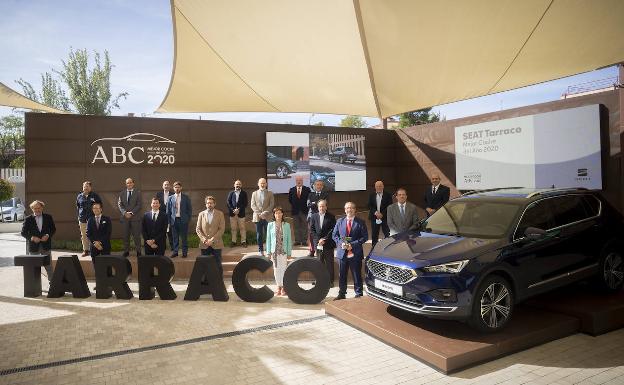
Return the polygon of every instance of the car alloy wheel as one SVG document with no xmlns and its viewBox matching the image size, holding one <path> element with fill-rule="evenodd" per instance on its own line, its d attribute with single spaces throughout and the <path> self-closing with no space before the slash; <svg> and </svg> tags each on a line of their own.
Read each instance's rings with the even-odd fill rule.
<svg viewBox="0 0 624 385">
<path fill-rule="evenodd" d="M 504 324 L 510 315 L 511 299 L 508 289 L 502 284 L 496 282 L 489 285 L 481 297 L 481 320 L 490 328 L 495 329 Z"/>
<path fill-rule="evenodd" d="M 279 165 L 276 169 L 276 176 L 281 179 L 286 178 L 288 175 L 288 168 L 284 165 Z"/>
<path fill-rule="evenodd" d="M 618 252 L 612 251 L 606 255 L 604 260 L 603 267 L 603 274 L 604 284 L 611 290 L 618 290 L 621 288 L 624 278 L 624 266 L 622 256 Z"/>
</svg>

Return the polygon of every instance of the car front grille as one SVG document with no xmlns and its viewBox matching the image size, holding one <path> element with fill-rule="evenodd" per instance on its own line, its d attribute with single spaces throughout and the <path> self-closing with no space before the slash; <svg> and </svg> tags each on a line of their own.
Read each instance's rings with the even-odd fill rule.
<svg viewBox="0 0 624 385">
<path fill-rule="evenodd" d="M 400 284 L 404 284 L 416 277 L 415 276 L 412 269 L 405 268 L 376 261 L 371 259 L 367 263 L 367 267 L 374 277 L 393 283 Z"/>
</svg>

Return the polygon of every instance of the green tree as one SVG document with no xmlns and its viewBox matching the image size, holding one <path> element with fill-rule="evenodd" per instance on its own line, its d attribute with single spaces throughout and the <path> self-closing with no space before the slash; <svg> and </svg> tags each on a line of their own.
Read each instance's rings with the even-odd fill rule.
<svg viewBox="0 0 624 385">
<path fill-rule="evenodd" d="M 22 117 L 11 115 L 0 117 L 0 161 L 1 167 L 8 167 L 10 162 L 15 156 L 16 150 L 24 148 L 24 122 Z"/>
<path fill-rule="evenodd" d="M 399 115 L 399 128 L 409 127 L 417 125 L 431 123 L 440 121 L 440 113 L 431 112 L 432 108 L 426 108 L 419 110 L 403 113 Z"/>
<path fill-rule="evenodd" d="M 20 169 L 25 168 L 25 158 L 22 154 L 11 161 L 9 165 L 10 168 Z"/>
<path fill-rule="evenodd" d="M 128 92 L 123 92 L 113 97 L 110 90 L 110 77 L 113 66 L 110 61 L 108 51 L 104 51 L 103 61 L 99 52 L 94 52 L 94 64 L 89 68 L 89 54 L 86 49 L 70 50 L 67 61 L 62 61 L 62 71 L 52 70 L 58 79 L 48 72 L 41 75 L 41 90 L 38 94 L 30 83 L 22 79 L 16 82 L 22 86 L 24 94 L 28 97 L 36 101 L 53 107 L 87 115 L 110 115 L 113 108 L 119 108 L 119 100 L 127 98 Z"/>
<path fill-rule="evenodd" d="M 6 201 L 12 197 L 13 197 L 14 190 L 14 186 L 9 182 L 3 179 L 0 179 L 0 202 Z"/>
<path fill-rule="evenodd" d="M 367 123 L 362 117 L 354 115 L 348 115 L 341 120 L 339 124 L 340 127 L 345 127 L 364 128 L 369 127 Z"/>
</svg>

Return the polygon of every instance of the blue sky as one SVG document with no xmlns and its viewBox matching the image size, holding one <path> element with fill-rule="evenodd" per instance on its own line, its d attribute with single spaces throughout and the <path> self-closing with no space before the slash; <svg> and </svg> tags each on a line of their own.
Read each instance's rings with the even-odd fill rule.
<svg viewBox="0 0 624 385">
<path fill-rule="evenodd" d="M 61 67 L 61 60 L 67 57 L 70 47 L 100 51 L 108 50 L 114 65 L 111 81 L 114 95 L 125 90 L 130 94 L 127 100 L 121 102 L 121 109 L 114 110 L 113 115 L 125 115 L 130 112 L 151 116 L 163 99 L 169 84 L 173 59 L 173 37 L 171 21 L 170 2 L 166 0 L 110 0 L 106 1 L 94 0 L 86 1 L 68 0 L 48 1 L 34 0 L 30 1 L 1 0 L 0 7 L 0 81 L 21 93 L 21 88 L 14 81 L 20 78 L 30 82 L 38 89 L 40 85 L 40 74 Z M 565 91 L 567 86 L 616 76 L 618 70 L 614 67 L 603 69 L 520 89 L 435 107 L 434 110 L 451 119 L 544 102 L 558 99 Z M 321 121 L 328 125 L 337 125 L 342 116 L 322 114 L 230 113 L 201 114 L 202 119 L 306 124 Z M 160 117 L 168 117 L 197 119 L 200 114 L 156 114 Z M 0 107 L 0 115 L 10 114 L 12 109 Z M 368 119 L 370 125 L 379 123 L 378 119 Z"/>
</svg>

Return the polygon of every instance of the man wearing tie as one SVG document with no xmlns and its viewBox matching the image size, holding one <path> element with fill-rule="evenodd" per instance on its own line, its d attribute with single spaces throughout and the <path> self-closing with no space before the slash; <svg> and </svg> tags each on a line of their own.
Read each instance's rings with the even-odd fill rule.
<svg viewBox="0 0 624 385">
<path fill-rule="evenodd" d="M 223 242 L 222 237 L 225 230 L 225 224 L 224 215 L 222 211 L 215 209 L 216 202 L 214 196 L 207 196 L 205 199 L 206 210 L 199 213 L 196 228 L 196 232 L 199 238 L 199 244 L 202 255 L 213 255 L 217 263 L 221 276 L 223 275 L 222 260 L 222 254 Z"/>
<path fill-rule="evenodd" d="M 51 215 L 42 213 L 45 205 L 43 201 L 35 200 L 29 206 L 33 213 L 33 215 L 26 217 L 23 223 L 21 234 L 27 241 L 28 251 L 29 254 L 41 253 L 42 254 L 49 254 L 51 249 L 52 242 L 51 238 L 54 234 L 56 230 L 54 221 Z M 49 281 L 52 276 L 52 270 L 51 265 L 45 266 L 48 276 Z"/>
<path fill-rule="evenodd" d="M 156 193 L 156 197 L 158 198 L 160 205 L 160 212 L 166 219 L 166 210 L 167 202 L 169 197 L 172 193 L 170 183 L 168 180 L 164 180 L 162 186 L 162 190 Z M 172 250 L 173 246 L 172 230 L 167 227 L 167 237 L 169 244 L 169 246 Z"/>
<path fill-rule="evenodd" d="M 170 228 L 172 232 L 173 242 L 171 259 L 178 256 L 180 237 L 182 240 L 182 257 L 186 258 L 188 254 L 188 228 L 192 213 L 191 199 L 187 195 L 182 193 L 182 187 L 181 182 L 175 181 L 173 185 L 174 189 L 174 194 L 169 197 L 167 203 L 167 214 Z"/>
<path fill-rule="evenodd" d="M 110 241 L 112 230 L 112 224 L 110 218 L 102 215 L 102 206 L 99 202 L 92 205 L 93 216 L 90 217 L 87 223 L 87 235 L 91 243 L 90 248 L 90 253 L 92 259 L 100 255 L 110 255 L 111 249 Z"/>
<path fill-rule="evenodd" d="M 449 201 L 450 195 L 450 188 L 440 183 L 441 180 L 439 174 L 433 173 L 431 177 L 432 186 L 426 190 L 424 199 L 425 203 L 425 208 L 428 216 L 430 216 L 442 206 Z"/>
<path fill-rule="evenodd" d="M 230 224 L 231 228 L 231 238 L 232 246 L 237 245 L 237 230 L 240 234 L 241 247 L 247 247 L 246 240 L 246 232 L 245 217 L 246 213 L 245 211 L 248 204 L 248 200 L 246 192 L 242 188 L 242 183 L 240 180 L 236 180 L 234 184 L 234 190 L 228 193 L 227 204 Z"/>
<path fill-rule="evenodd" d="M 274 197 L 272 192 L 267 189 L 267 182 L 265 178 L 260 178 L 258 181 L 258 189 L 252 193 L 251 202 L 251 207 L 253 211 L 253 216 L 252 220 L 256 225 L 257 240 L 259 252 L 264 257 L 264 239 L 267 229 L 268 221 L 273 219 Z"/>
<path fill-rule="evenodd" d="M 134 188 L 135 184 L 132 178 L 127 178 L 125 182 L 127 188 L 120 192 L 118 200 L 118 208 L 121 214 L 120 222 L 122 223 L 123 233 L 124 252 L 123 254 L 124 258 L 129 256 L 130 240 L 130 234 L 134 238 L 134 242 L 137 256 L 141 256 L 141 216 L 140 214 L 142 201 L 140 191 Z"/>
<path fill-rule="evenodd" d="M 304 245 L 307 241 L 306 239 L 308 230 L 307 217 L 308 210 L 307 203 L 308 196 L 310 192 L 310 188 L 303 185 L 303 176 L 296 176 L 295 179 L 296 185 L 289 190 L 289 201 L 291 205 L 291 211 L 294 220 L 295 240 L 295 244 Z"/>
<path fill-rule="evenodd" d="M 164 255 L 167 229 L 168 223 L 166 213 L 160 210 L 160 200 L 156 196 L 151 199 L 151 210 L 145 213 L 142 222 L 142 231 L 144 242 L 145 255 Z"/>
<path fill-rule="evenodd" d="M 374 183 L 375 193 L 370 194 L 368 203 L 369 211 L 369 218 L 371 222 L 372 230 L 371 239 L 372 237 L 372 247 L 374 248 L 378 240 L 380 228 L 385 236 L 383 237 L 388 237 L 390 233 L 387 220 L 387 209 L 392 203 L 392 197 L 390 193 L 384 191 L 384 186 L 383 181 L 379 180 Z"/>
<path fill-rule="evenodd" d="M 318 213 L 318 201 L 323 200 L 327 203 L 329 198 L 329 194 L 327 191 L 323 191 L 324 186 L 324 182 L 321 180 L 315 180 L 313 186 L 313 190 L 308 194 L 308 198 L 306 203 L 309 210 L 308 213 L 308 226 L 310 218 L 313 214 Z M 315 250 L 312 245 L 312 238 L 311 233 L 308 238 L 309 244 L 309 257 L 315 257 Z"/>
<path fill-rule="evenodd" d="M 348 201 L 345 205 L 345 212 L 346 216 L 338 220 L 333 231 L 333 239 L 338 248 L 336 255 L 339 261 L 339 293 L 335 300 L 346 299 L 347 281 L 348 270 L 350 270 L 354 281 L 355 298 L 363 296 L 363 286 L 361 273 L 363 256 L 363 245 L 368 239 L 368 233 L 365 222 L 355 216 L 356 212 L 356 204 Z"/>
<path fill-rule="evenodd" d="M 334 216 L 327 211 L 327 204 L 325 200 L 317 201 L 318 213 L 313 214 L 310 220 L 310 229 L 313 247 L 316 251 L 322 264 L 326 267 L 330 277 L 330 287 L 333 287 L 334 277 L 334 251 L 336 244 L 332 238 L 332 234 L 336 221 Z"/>
<path fill-rule="evenodd" d="M 417 210 L 415 205 L 410 202 L 407 202 L 407 194 L 405 188 L 399 188 L 396 194 L 397 202 L 389 206 L 387 210 L 388 224 L 391 236 L 398 233 L 409 230 L 413 230 L 417 228 L 419 221 Z"/>
</svg>

